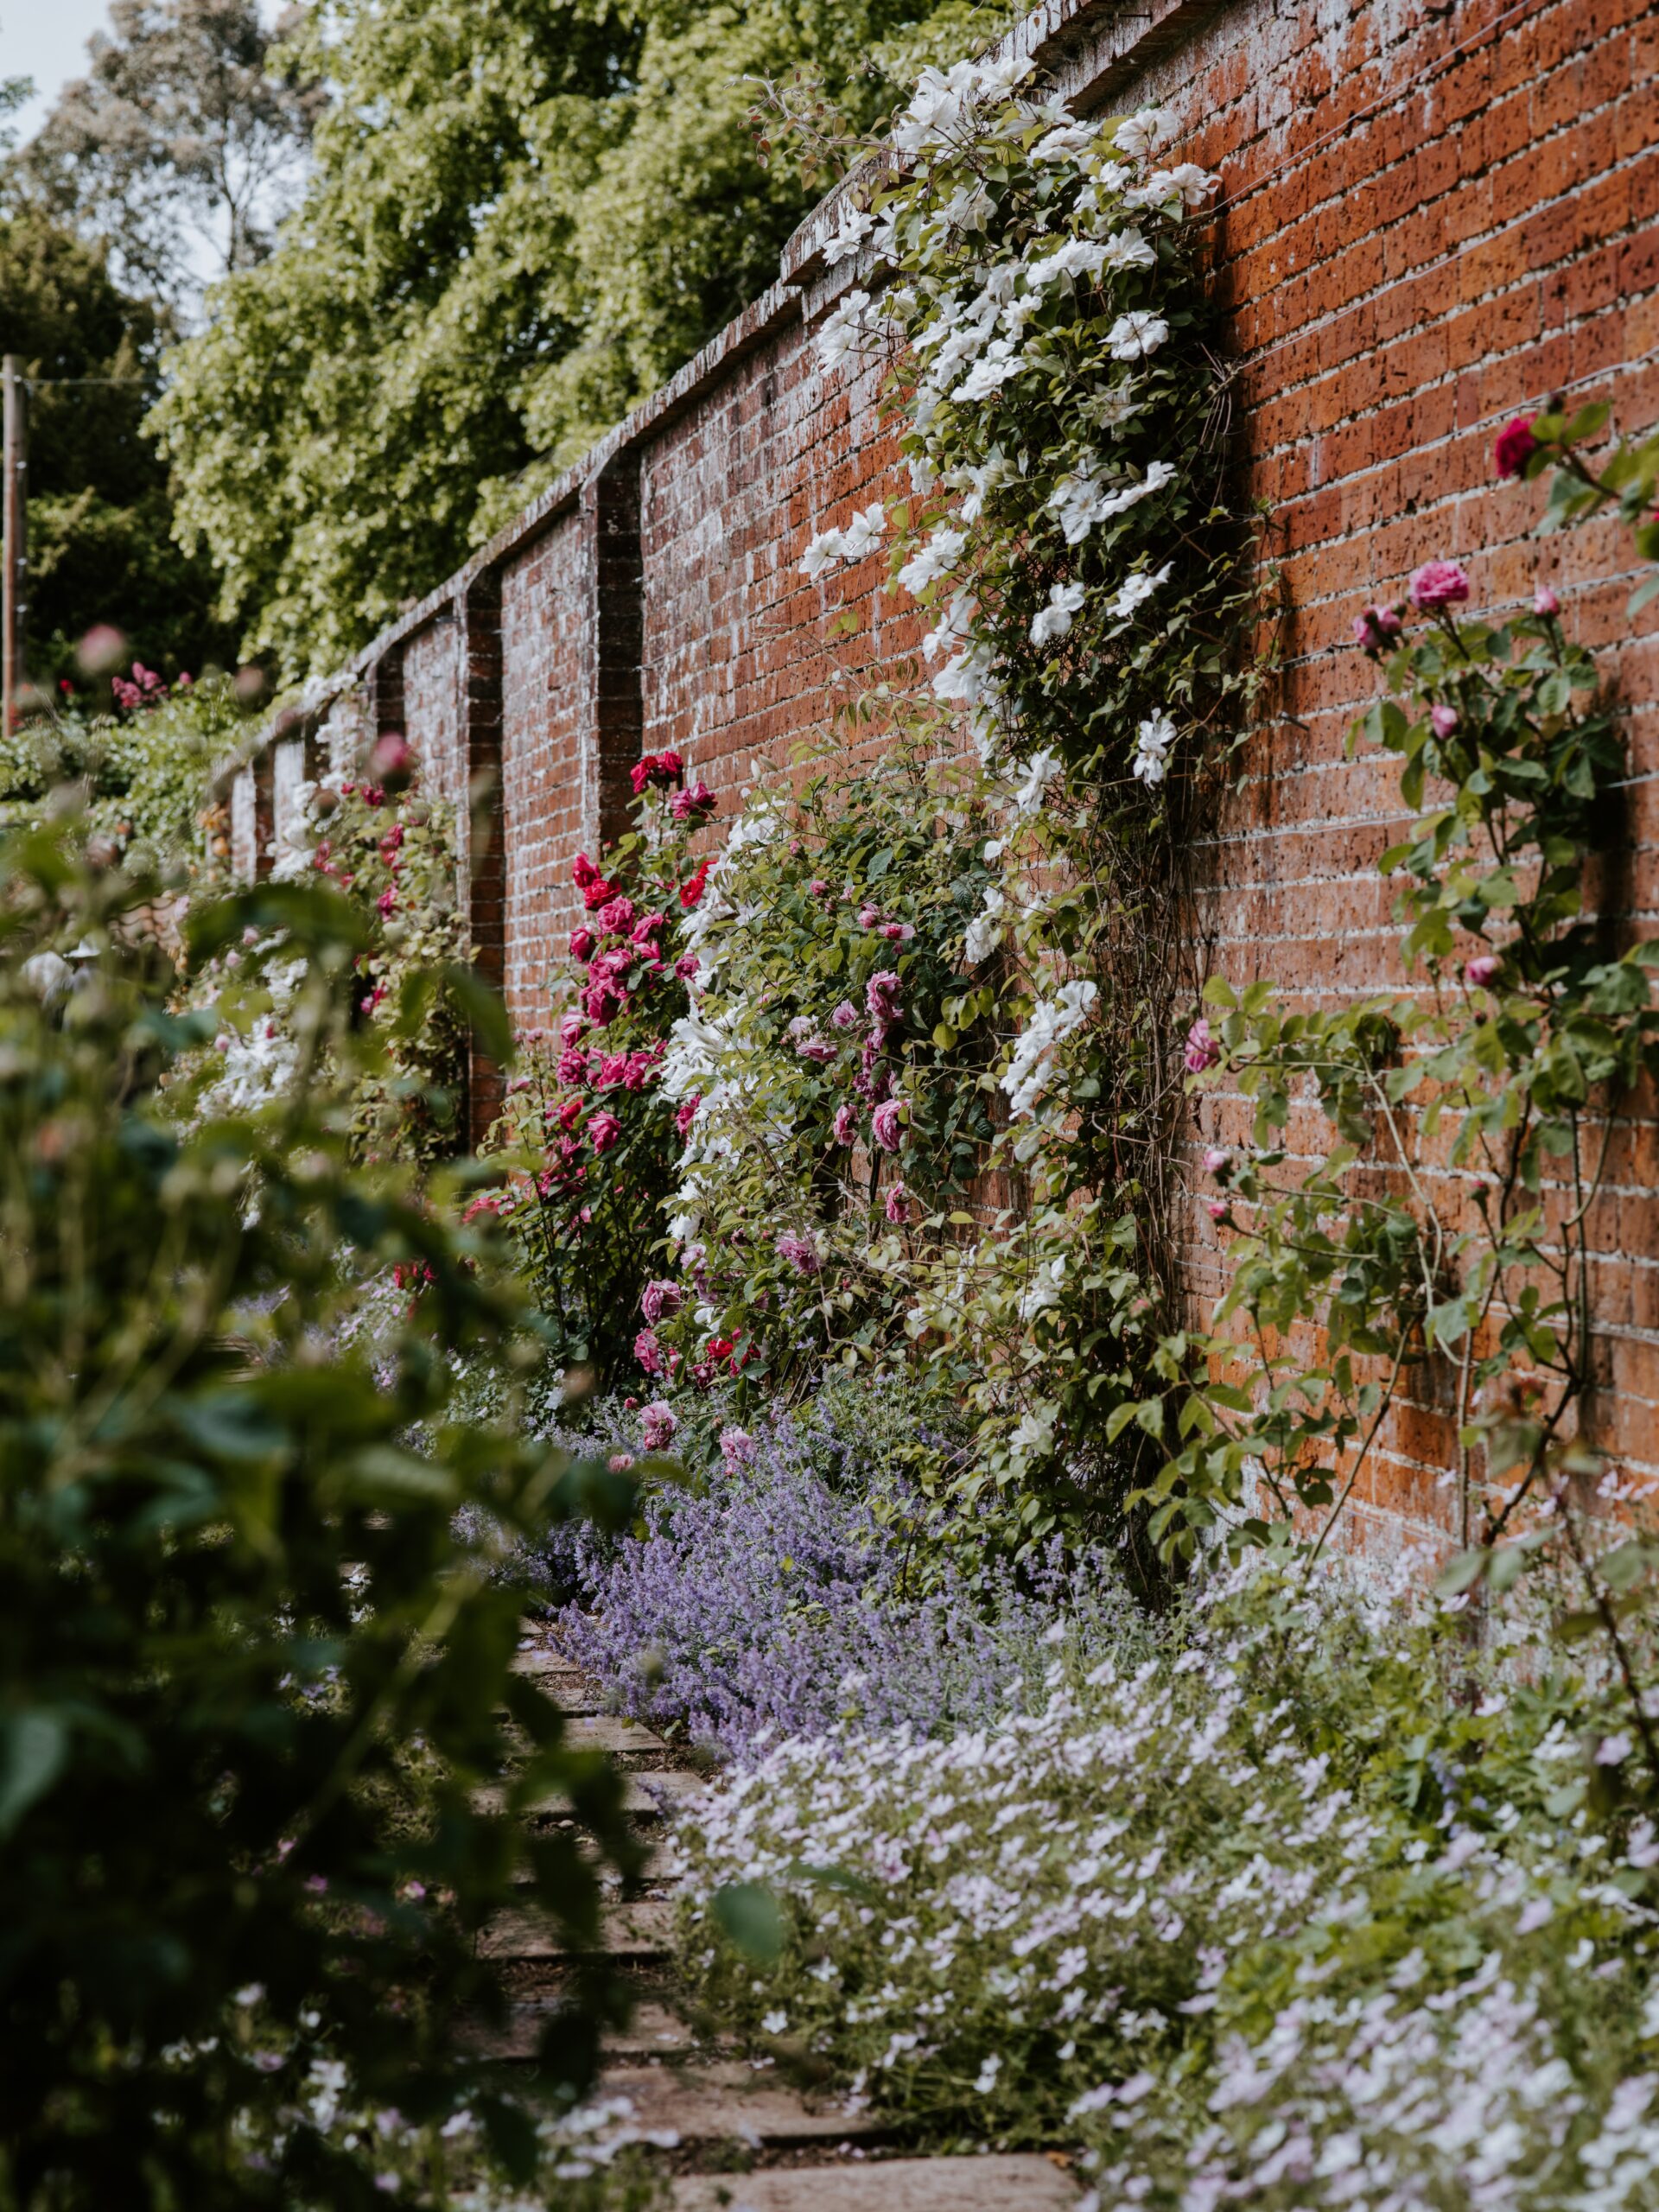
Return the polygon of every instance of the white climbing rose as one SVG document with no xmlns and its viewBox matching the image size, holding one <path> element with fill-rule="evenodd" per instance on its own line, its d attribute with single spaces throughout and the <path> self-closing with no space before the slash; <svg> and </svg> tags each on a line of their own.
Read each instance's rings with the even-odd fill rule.
<svg viewBox="0 0 1659 2212">
<path fill-rule="evenodd" d="M 1133 159 L 1145 159 L 1172 141 L 1179 128 L 1179 120 L 1169 109 L 1148 106 L 1119 125 L 1113 142 L 1117 150 Z"/>
<path fill-rule="evenodd" d="M 1051 588 L 1049 603 L 1033 617 L 1030 629 L 1031 640 L 1034 645 L 1041 645 L 1063 637 L 1071 631 L 1077 613 L 1082 608 L 1085 595 L 1085 588 L 1080 581 L 1055 585 Z"/>
<path fill-rule="evenodd" d="M 1150 354 L 1164 343 L 1170 334 L 1167 321 L 1148 310 L 1133 310 L 1117 317 L 1106 338 L 1112 358 L 1122 360 L 1139 359 Z"/>
</svg>

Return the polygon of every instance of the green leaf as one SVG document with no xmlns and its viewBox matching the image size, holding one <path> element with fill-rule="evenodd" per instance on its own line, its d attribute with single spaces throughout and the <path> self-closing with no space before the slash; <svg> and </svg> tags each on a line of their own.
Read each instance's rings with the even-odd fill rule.
<svg viewBox="0 0 1659 2212">
<path fill-rule="evenodd" d="M 50 1789 L 65 1767 L 70 1742 L 68 1732 L 56 1715 L 39 1709 L 10 1716 L 0 1722 L 0 1836 L 10 1835 L 29 1808 Z"/>
<path fill-rule="evenodd" d="M 760 1883 L 745 1882 L 724 1885 L 715 1892 L 712 1901 L 715 1916 L 719 1926 L 741 1953 L 756 1965 L 767 1966 L 775 1962 L 782 1953 L 787 1933 L 787 1923 L 778 1900 L 771 1890 Z"/>
</svg>

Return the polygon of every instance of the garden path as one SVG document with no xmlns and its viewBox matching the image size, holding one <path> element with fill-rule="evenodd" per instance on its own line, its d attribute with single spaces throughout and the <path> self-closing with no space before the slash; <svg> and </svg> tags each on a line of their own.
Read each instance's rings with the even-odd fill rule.
<svg viewBox="0 0 1659 2212">
<path fill-rule="evenodd" d="M 1077 2182 L 1058 2160 L 1032 2153 L 929 2157 L 904 2156 L 888 2124 L 870 2113 L 849 2113 L 833 2094 L 791 2086 L 768 2062 L 747 2060 L 723 2044 L 673 1984 L 671 1964 L 674 1904 L 658 1869 L 648 1864 L 643 1895 L 614 1904 L 607 1913 L 606 1946 L 638 1987 L 632 2026 L 610 2042 L 596 2099 L 629 2101 L 632 2128 L 654 2139 L 671 2176 L 674 2212 L 1066 2212 L 1077 2200 Z M 569 1662 L 550 1639 L 537 1637 L 518 1655 L 518 1669 L 540 1681 L 565 1712 L 571 1737 L 613 1755 L 628 1777 L 628 1811 L 648 1836 L 658 1835 L 675 1802 L 697 1790 L 702 1779 L 681 1753 L 645 1727 L 610 1713 L 603 1690 Z M 489 2055 L 512 2069 L 531 2066 L 541 2015 L 559 2002 L 571 1955 L 557 1932 L 530 1912 L 506 1912 L 480 1933 L 480 1946 L 503 1963 L 516 1999 L 507 2027 L 482 2041 Z M 567 1811 L 555 1800 L 531 1817 L 567 1826 Z"/>
</svg>

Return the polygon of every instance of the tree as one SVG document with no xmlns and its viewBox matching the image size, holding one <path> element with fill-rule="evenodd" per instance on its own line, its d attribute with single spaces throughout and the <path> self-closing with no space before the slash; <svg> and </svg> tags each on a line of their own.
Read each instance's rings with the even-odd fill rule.
<svg viewBox="0 0 1659 2212">
<path fill-rule="evenodd" d="M 302 206 L 271 258 L 219 288 L 212 327 L 172 357 L 172 385 L 153 419 L 175 464 L 181 524 L 205 540 L 224 577 L 221 612 L 245 625 L 247 650 L 270 648 L 291 674 L 332 664 L 444 575 L 763 288 L 812 195 L 798 164 L 759 155 L 748 120 L 756 77 L 808 69 L 855 124 L 877 121 L 919 65 L 982 45 L 999 28 L 1002 11 L 963 0 L 327 0 L 312 11 L 289 55 L 302 79 L 327 73 L 334 92 L 315 131 L 314 173 Z"/>
<path fill-rule="evenodd" d="M 276 223 L 298 191 L 312 122 L 322 96 L 313 81 L 277 79 L 267 71 L 274 36 L 263 27 L 255 0 L 111 0 L 111 31 L 92 35 L 87 75 L 67 86 L 44 126 L 19 158 L 21 169 L 59 215 L 108 240 L 123 277 L 188 313 L 206 281 L 253 266 L 270 248 Z"/>
<path fill-rule="evenodd" d="M 30 672 L 48 681 L 69 664 L 75 641 L 95 623 L 112 623 L 123 631 L 137 656 L 168 671 L 229 657 L 235 638 L 210 615 L 215 583 L 205 560 L 183 553 L 174 540 L 166 467 L 141 427 L 158 390 L 162 323 L 154 305 L 122 291 L 111 275 L 105 249 L 77 237 L 35 201 L 0 204 L 0 350 L 19 356 L 31 381 L 29 517 Z"/>
</svg>

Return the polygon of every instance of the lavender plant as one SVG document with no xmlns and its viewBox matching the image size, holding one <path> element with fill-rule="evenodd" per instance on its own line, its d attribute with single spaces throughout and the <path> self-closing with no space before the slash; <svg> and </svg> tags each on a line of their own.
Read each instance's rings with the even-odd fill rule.
<svg viewBox="0 0 1659 2212">
<path fill-rule="evenodd" d="M 943 1731 L 988 1725 L 1027 1704 L 1058 1657 L 1091 1662 L 1107 1650 L 1143 1646 L 1148 1633 L 1111 1561 L 1093 1553 L 1064 1561 L 1057 1548 L 1017 1566 L 971 1544 L 917 1557 L 919 1494 L 897 1466 L 918 1414 L 917 1393 L 893 1383 L 832 1385 L 798 1413 L 778 1412 L 749 1432 L 726 1426 L 721 1461 L 691 1489 L 668 1484 L 647 1492 L 634 1530 L 617 1540 L 574 1528 L 561 1532 L 537 1565 L 548 1592 L 569 1592 L 557 1616 L 561 1635 L 577 1658 L 614 1688 L 628 1711 L 741 1761 L 779 1735 L 815 1735 L 829 1729 Z M 647 1408 L 642 1441 L 672 1449 L 683 1440 L 667 1408 Z"/>
</svg>

